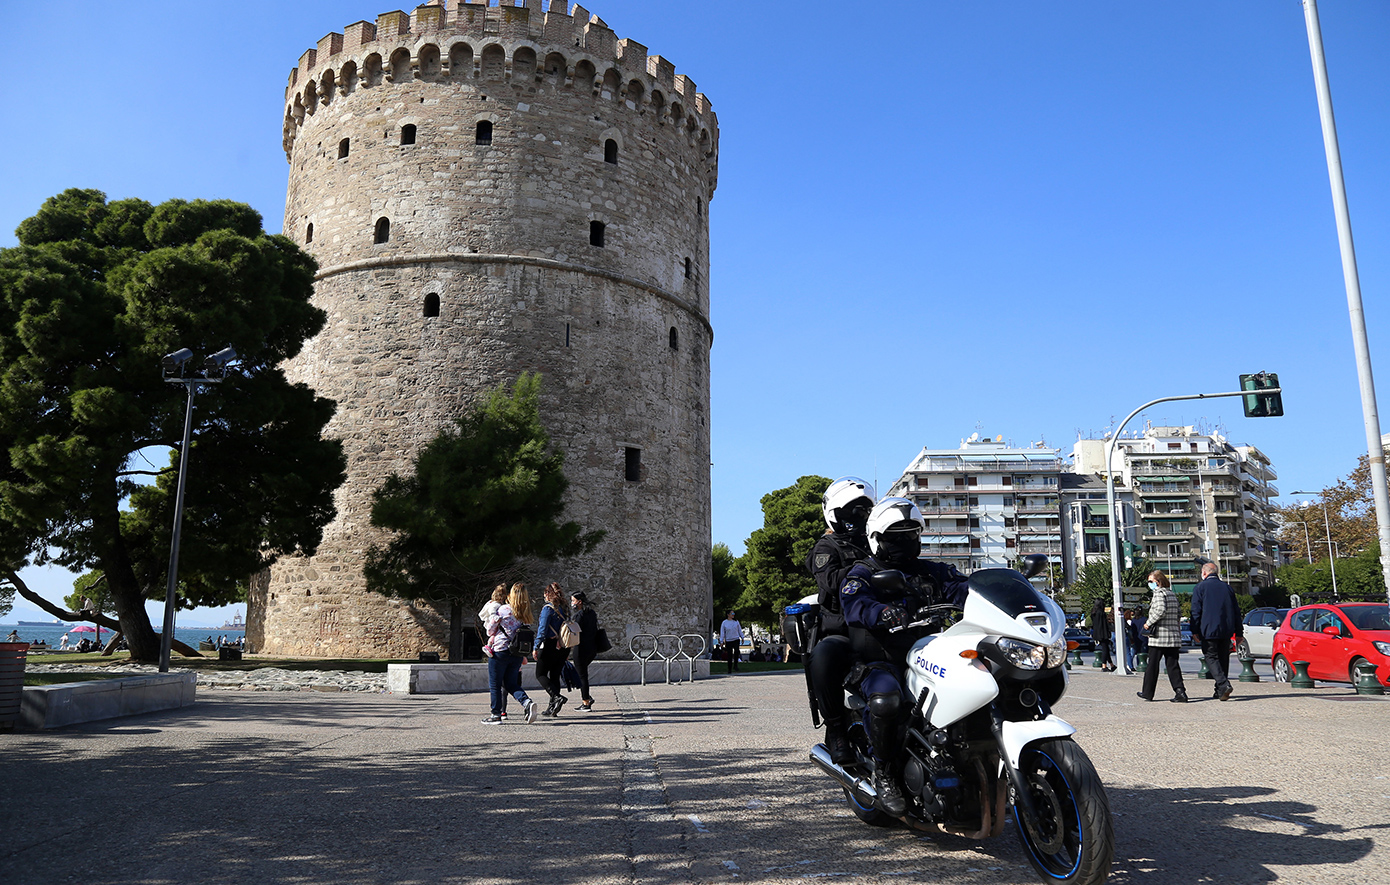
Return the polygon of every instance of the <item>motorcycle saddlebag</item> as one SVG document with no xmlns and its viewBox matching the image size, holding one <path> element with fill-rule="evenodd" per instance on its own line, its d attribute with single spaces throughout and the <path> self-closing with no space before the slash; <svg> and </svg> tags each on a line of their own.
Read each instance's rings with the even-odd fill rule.
<svg viewBox="0 0 1390 885">
<path fill-rule="evenodd" d="M 819 622 L 820 605 L 815 603 L 795 603 L 784 608 L 781 626 L 783 641 L 787 643 L 793 653 L 802 655 L 806 652 L 813 627 Z"/>
</svg>

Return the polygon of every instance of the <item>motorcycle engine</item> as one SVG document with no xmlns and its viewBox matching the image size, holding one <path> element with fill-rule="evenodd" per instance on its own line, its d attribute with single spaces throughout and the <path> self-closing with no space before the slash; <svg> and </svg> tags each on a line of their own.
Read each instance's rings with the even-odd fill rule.
<svg viewBox="0 0 1390 885">
<path fill-rule="evenodd" d="M 920 756 L 911 752 L 904 766 L 903 781 L 909 793 L 917 796 L 923 804 L 926 813 L 932 820 L 954 819 L 960 814 L 962 779 L 946 757 L 935 755 Z"/>
</svg>

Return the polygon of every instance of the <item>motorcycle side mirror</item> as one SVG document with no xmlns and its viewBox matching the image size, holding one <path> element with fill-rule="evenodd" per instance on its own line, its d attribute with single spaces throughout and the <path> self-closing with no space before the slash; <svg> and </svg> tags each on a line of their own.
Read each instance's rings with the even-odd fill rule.
<svg viewBox="0 0 1390 885">
<path fill-rule="evenodd" d="M 876 588 L 888 590 L 898 593 L 905 594 L 910 592 L 909 585 L 905 574 L 899 570 L 882 570 L 871 576 L 870 583 Z"/>
<path fill-rule="evenodd" d="M 1030 578 L 1042 573 L 1048 567 L 1048 559 L 1046 555 L 1042 554 L 1030 554 L 1023 557 L 1023 566 L 1020 570 L 1024 577 Z"/>
</svg>

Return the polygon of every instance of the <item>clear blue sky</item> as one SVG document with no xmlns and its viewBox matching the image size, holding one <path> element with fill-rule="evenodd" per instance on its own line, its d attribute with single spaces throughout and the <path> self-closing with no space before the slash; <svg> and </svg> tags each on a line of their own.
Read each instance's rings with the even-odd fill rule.
<svg viewBox="0 0 1390 885">
<path fill-rule="evenodd" d="M 712 206 L 713 536 L 738 551 L 761 519 L 759 497 L 806 474 L 862 474 L 887 485 L 923 446 L 951 447 L 977 429 L 1022 444 L 1042 439 L 1067 451 L 1079 432 L 1100 431 L 1141 403 L 1161 396 L 1232 389 L 1240 372 L 1277 370 L 1286 389 L 1284 419 L 1243 419 L 1237 399 L 1153 410 L 1154 423 L 1218 422 L 1234 442 L 1258 444 L 1276 463 L 1281 491 L 1322 487 L 1350 471 L 1366 448 L 1340 263 L 1303 17 L 1298 0 L 1031 3 L 881 0 L 875 3 L 592 0 L 588 5 L 617 32 L 670 59 L 710 97 L 721 124 L 720 182 Z M 289 69 L 324 34 L 393 7 L 365 0 L 211 3 L 125 1 L 111 4 L 9 4 L 6 29 L 17 55 L 4 100 L 12 132 L 0 148 L 0 246 L 46 197 L 72 186 L 101 188 L 112 198 L 233 198 L 256 206 L 271 231 L 281 227 L 287 168 L 281 146 L 282 95 Z M 1383 392 L 1390 390 L 1390 3 L 1323 0 L 1321 12 L 1373 353 Z"/>
</svg>

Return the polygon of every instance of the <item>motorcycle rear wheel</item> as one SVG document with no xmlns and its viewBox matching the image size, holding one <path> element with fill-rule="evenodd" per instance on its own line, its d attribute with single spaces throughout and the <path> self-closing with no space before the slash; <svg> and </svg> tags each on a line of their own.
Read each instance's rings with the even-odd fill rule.
<svg viewBox="0 0 1390 885">
<path fill-rule="evenodd" d="M 1069 739 L 1052 739 L 1027 747 L 1019 761 L 1039 818 L 1039 832 L 1033 833 L 1024 823 L 1017 807 L 1012 810 L 1016 829 L 1032 865 L 1045 881 L 1075 885 L 1097 885 L 1107 878 L 1114 854 L 1114 833 L 1108 799 L 1094 766 L 1081 748 Z"/>
</svg>

